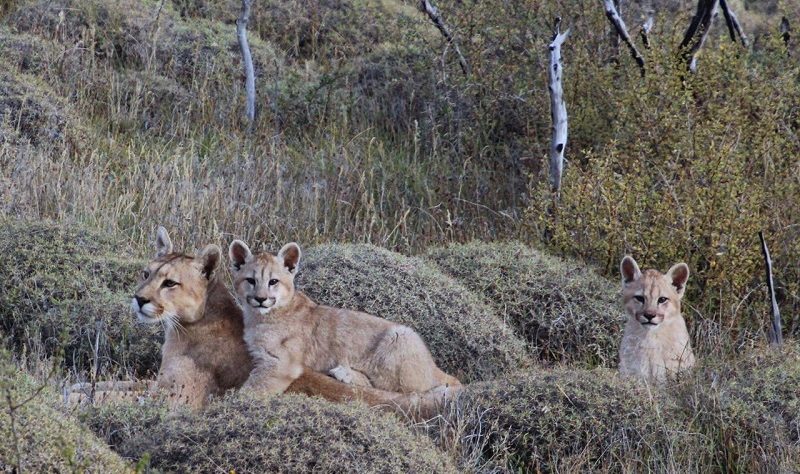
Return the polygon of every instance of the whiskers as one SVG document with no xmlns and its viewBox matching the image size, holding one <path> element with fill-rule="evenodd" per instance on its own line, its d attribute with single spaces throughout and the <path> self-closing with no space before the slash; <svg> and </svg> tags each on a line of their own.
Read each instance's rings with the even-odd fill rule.
<svg viewBox="0 0 800 474">
<path fill-rule="evenodd" d="M 181 323 L 179 318 L 177 314 L 173 313 L 168 313 L 166 312 L 162 314 L 161 321 L 165 328 L 165 332 L 170 331 L 174 331 L 178 335 L 186 335 L 188 334 L 186 329 Z"/>
</svg>

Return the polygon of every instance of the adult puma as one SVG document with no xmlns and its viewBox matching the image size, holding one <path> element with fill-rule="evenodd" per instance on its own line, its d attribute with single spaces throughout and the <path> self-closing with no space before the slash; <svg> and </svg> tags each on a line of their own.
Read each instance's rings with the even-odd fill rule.
<svg viewBox="0 0 800 474">
<path fill-rule="evenodd" d="M 653 268 L 642 272 L 634 259 L 627 255 L 621 262 L 620 269 L 622 280 L 624 304 L 628 317 L 619 351 L 619 371 L 622 376 L 639 378 L 658 383 L 665 381 L 668 375 L 694 366 L 695 362 L 686 325 L 681 313 L 681 304 L 689 274 L 689 268 L 684 262 L 672 266 L 665 275 Z"/>
<path fill-rule="evenodd" d="M 296 243 L 286 244 L 276 256 L 269 253 L 253 254 L 244 242 L 234 239 L 229 248 L 235 292 L 244 311 L 245 327 L 245 340 L 254 359 L 254 369 L 245 385 L 248 389 L 269 393 L 280 393 L 301 375 L 305 366 L 317 371 L 328 372 L 341 380 L 394 392 L 419 393 L 436 389 L 445 394 L 461 383 L 437 367 L 427 347 L 417 333 L 410 328 L 364 313 L 319 305 L 294 287 L 294 278 L 298 271 L 301 252 Z"/>
</svg>

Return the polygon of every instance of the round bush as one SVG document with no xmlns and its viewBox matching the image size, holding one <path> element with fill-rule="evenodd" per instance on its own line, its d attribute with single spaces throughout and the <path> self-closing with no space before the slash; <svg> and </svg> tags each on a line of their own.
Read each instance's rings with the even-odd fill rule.
<svg viewBox="0 0 800 474">
<path fill-rule="evenodd" d="M 57 398 L 48 385 L 44 387 L 8 361 L 7 354 L 2 354 L 3 358 L 0 362 L 0 391 L 2 398 L 0 413 L 0 470 L 8 472 L 125 472 L 130 470 L 119 456 L 109 450 L 107 446 L 69 416 L 59 411 Z"/>
<path fill-rule="evenodd" d="M 448 458 L 434 447 L 429 440 L 412 434 L 393 416 L 373 411 L 362 405 L 333 404 L 323 400 L 299 395 L 281 395 L 263 400 L 240 395 L 215 402 L 201 414 L 184 413 L 169 418 L 147 430 L 146 436 L 136 436 L 123 443 L 122 452 L 137 458 L 148 452 L 152 468 L 166 471 L 185 472 L 335 472 L 416 473 L 455 472 Z"/>
<path fill-rule="evenodd" d="M 781 350 L 757 349 L 738 358 L 709 361 L 688 380 L 674 387 L 676 399 L 681 400 L 687 419 L 693 420 L 689 430 L 702 432 L 710 464 L 718 466 L 724 471 L 739 470 L 754 472 L 800 472 L 800 349 L 796 342 L 788 341 Z"/>
<path fill-rule="evenodd" d="M 468 244 L 456 244 L 429 250 L 426 257 L 436 263 L 443 272 L 451 276 L 479 295 L 514 327 L 518 334 L 528 342 L 531 351 L 544 361 L 581 362 L 590 365 L 616 366 L 618 359 L 618 348 L 625 317 L 618 286 L 596 274 L 593 270 L 580 263 L 551 256 L 517 242 L 497 243 L 472 242 Z"/>
<path fill-rule="evenodd" d="M 300 262 L 299 288 L 320 304 L 362 311 L 411 327 L 419 333 L 430 349 L 438 365 L 447 372 L 467 381 L 489 378 L 525 364 L 528 358 L 522 341 L 516 337 L 500 318 L 476 296 L 453 280 L 425 263 L 422 259 L 408 257 L 369 245 L 332 244 L 311 248 Z"/>
<path fill-rule="evenodd" d="M 669 405 L 668 401 L 654 400 L 646 390 L 619 379 L 616 373 L 605 369 L 596 369 L 591 371 L 565 370 L 516 374 L 510 378 L 468 386 L 458 402 L 462 425 L 473 449 L 478 448 L 485 461 L 503 464 L 513 472 L 567 472 L 592 471 L 601 466 L 614 471 L 638 471 L 645 465 L 657 471 L 667 457 L 668 444 L 662 441 L 671 437 L 671 431 L 658 416 L 659 404 Z"/>
<path fill-rule="evenodd" d="M 123 371 L 141 375 L 157 371 L 160 358 L 160 338 L 157 327 L 137 324 L 129 308 L 129 300 L 144 262 L 132 257 L 131 251 L 114 239 L 80 227 L 41 222 L 8 220 L 0 224 L 0 249 L 4 256 L 0 265 L 0 329 L 8 336 L 13 348 L 51 355 L 63 354 L 64 367 L 81 371 L 93 366 L 95 356 L 93 348 L 98 332 L 100 336 L 97 350 L 98 375 L 105 376 Z"/>
</svg>

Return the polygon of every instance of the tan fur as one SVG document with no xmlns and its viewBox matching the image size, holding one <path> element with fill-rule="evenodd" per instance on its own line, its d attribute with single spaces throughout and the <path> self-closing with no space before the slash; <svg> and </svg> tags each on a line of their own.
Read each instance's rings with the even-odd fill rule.
<svg viewBox="0 0 800 474">
<path fill-rule="evenodd" d="M 286 244 L 276 256 L 266 253 L 254 255 L 242 241 L 233 241 L 228 252 L 233 266 L 234 288 L 238 299 L 244 310 L 245 324 L 245 340 L 254 358 L 255 368 L 244 387 L 266 393 L 280 393 L 301 375 L 304 366 L 320 372 L 329 372 L 340 380 L 392 392 L 411 393 L 438 389 L 446 394 L 450 387 L 460 386 L 459 381 L 438 368 L 422 339 L 410 328 L 364 313 L 318 305 L 305 295 L 295 290 L 294 281 L 300 258 L 300 248 L 295 244 Z"/>
<path fill-rule="evenodd" d="M 633 257 L 625 256 L 620 265 L 623 282 L 623 300 L 628 317 L 619 351 L 620 358 L 619 367 L 621 376 L 638 378 L 658 383 L 665 381 L 669 375 L 693 367 L 695 362 L 686 325 L 681 313 L 681 303 L 689 273 L 688 267 L 685 263 L 676 264 L 665 274 L 652 269 L 641 272 Z"/>
<path fill-rule="evenodd" d="M 167 397 L 172 407 L 187 405 L 195 409 L 204 406 L 210 397 L 241 386 L 251 374 L 252 360 L 243 339 L 243 315 L 233 296 L 214 274 L 219 250 L 214 246 L 206 247 L 198 257 L 174 253 L 167 231 L 159 226 L 156 243 L 157 255 L 144 269 L 131 305 L 135 314 L 146 322 L 164 324 L 165 330 L 161 367 L 156 381 L 118 381 L 76 384 L 65 396 L 69 405 L 126 400 L 136 401 L 146 397 Z M 335 402 L 359 401 L 417 418 L 429 418 L 438 413 L 447 395 L 435 392 L 417 397 L 346 385 L 326 375 L 303 368 L 300 376 L 288 387 L 287 391 L 322 397 Z M 163 285 L 167 279 L 180 284 L 171 287 Z"/>
</svg>

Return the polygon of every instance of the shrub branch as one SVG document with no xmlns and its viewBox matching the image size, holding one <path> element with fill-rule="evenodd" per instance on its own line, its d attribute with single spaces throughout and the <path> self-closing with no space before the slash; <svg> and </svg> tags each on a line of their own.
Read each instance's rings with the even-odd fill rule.
<svg viewBox="0 0 800 474">
<path fill-rule="evenodd" d="M 468 76 L 470 72 L 469 66 L 458 45 L 453 36 L 442 19 L 441 15 L 437 8 L 427 0 L 422 0 L 419 5 L 420 10 L 428 15 L 430 19 L 441 33 L 447 42 L 452 45 L 457 55 L 461 69 L 465 76 Z"/>
<path fill-rule="evenodd" d="M 604 0 L 605 10 L 606 16 L 616 31 L 617 35 L 627 44 L 633 58 L 638 65 L 641 71 L 641 75 L 645 76 L 645 62 L 643 57 L 638 50 L 632 40 L 628 32 L 624 21 L 615 6 L 614 0 Z"/>
</svg>

